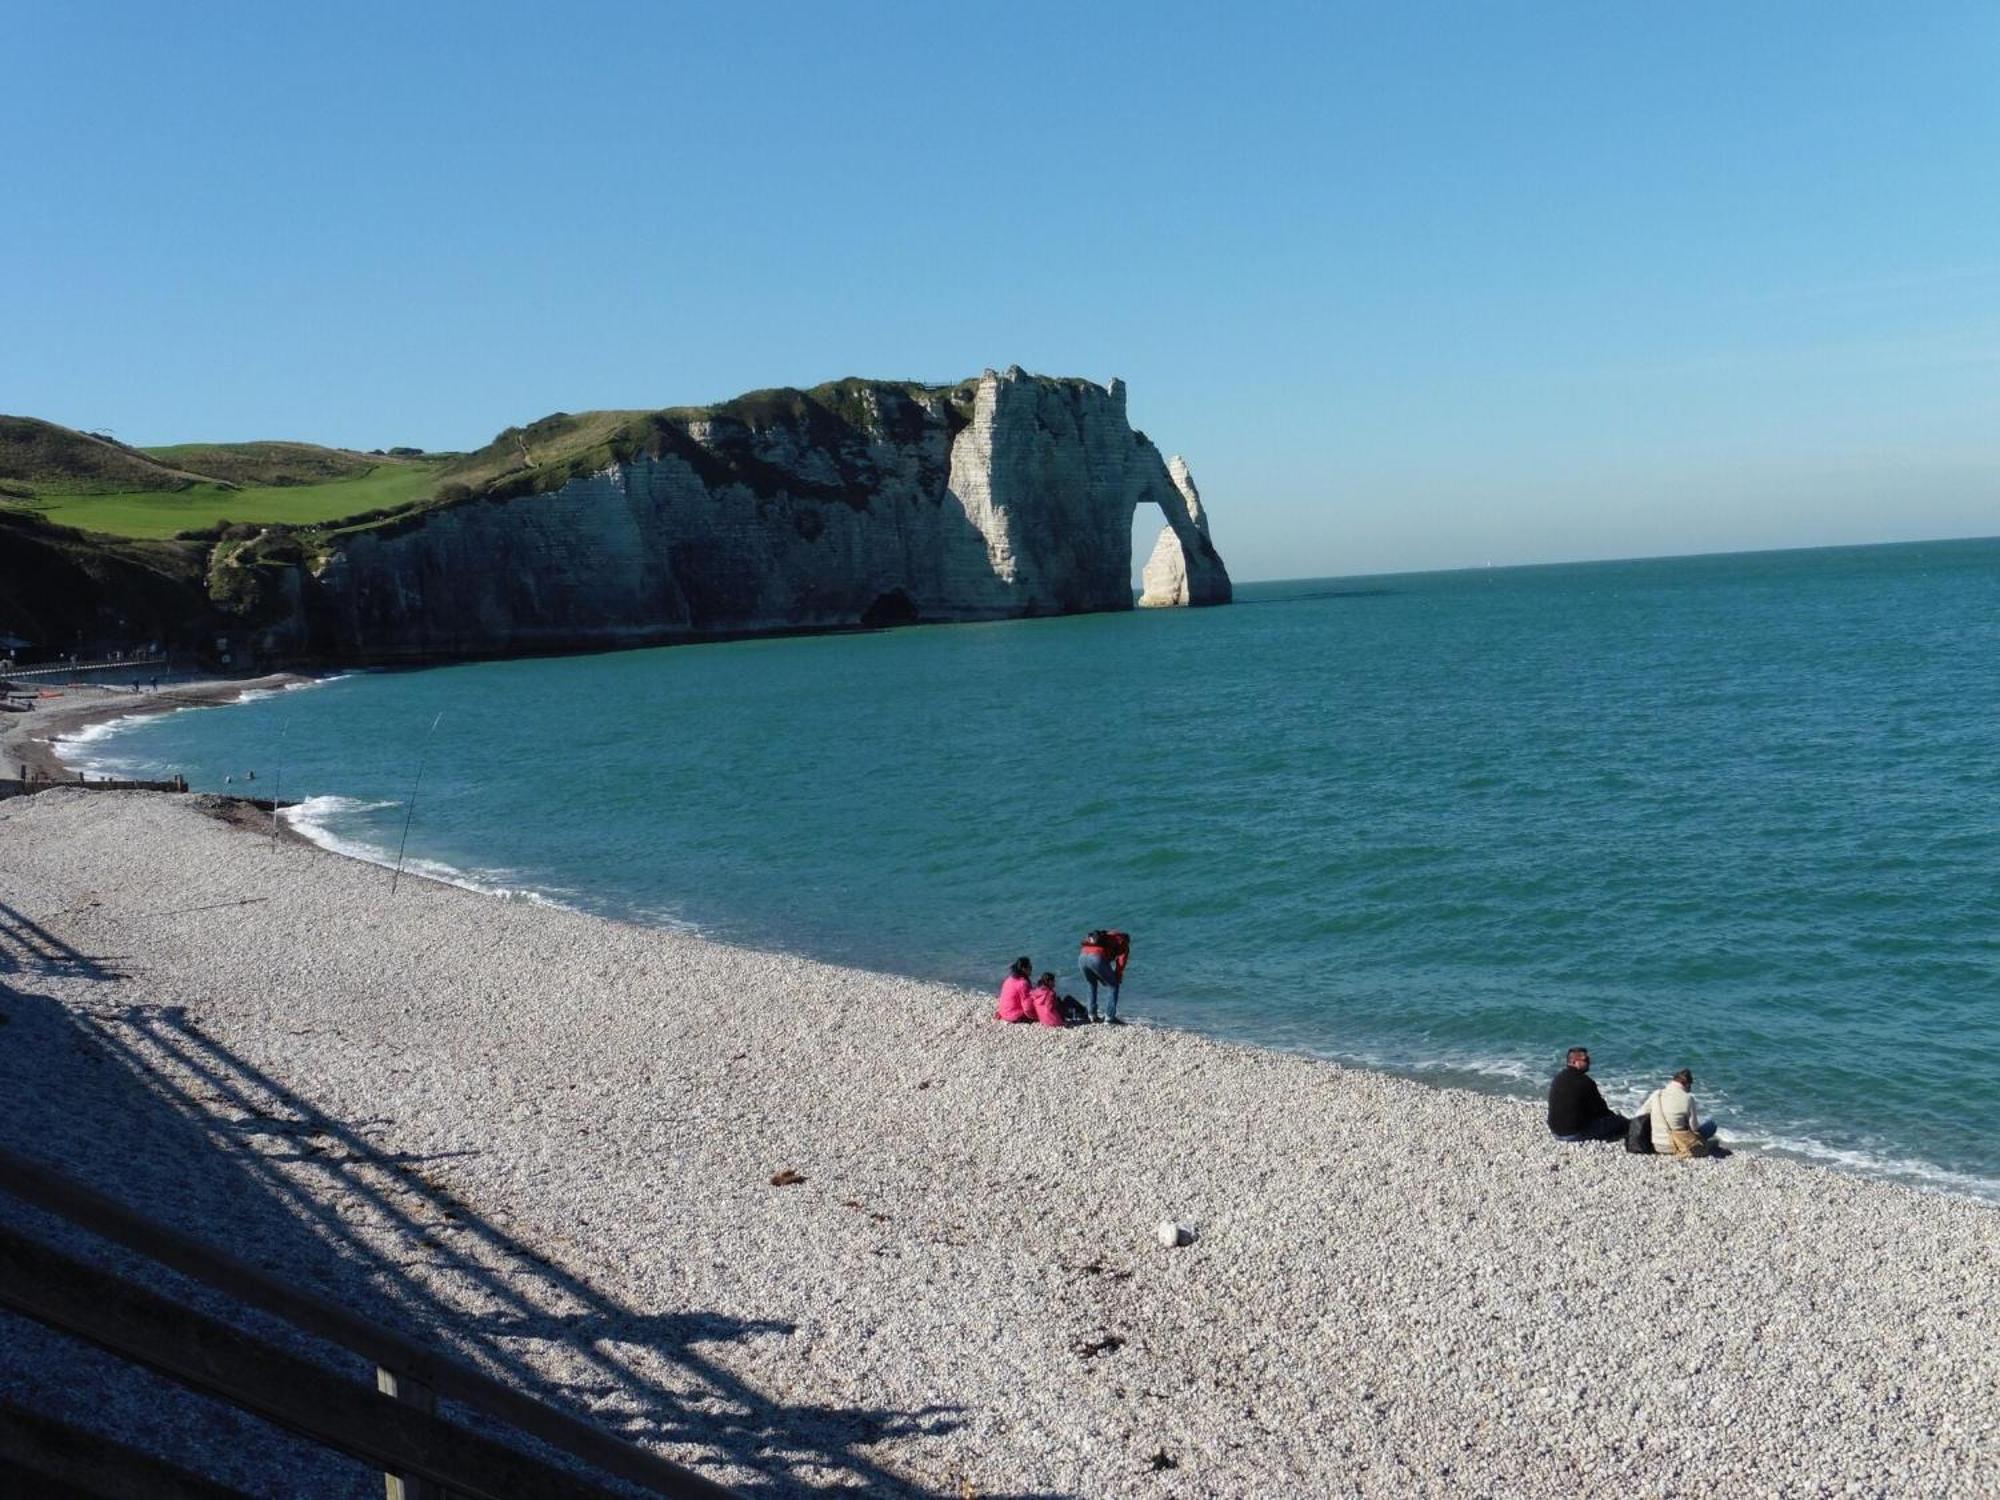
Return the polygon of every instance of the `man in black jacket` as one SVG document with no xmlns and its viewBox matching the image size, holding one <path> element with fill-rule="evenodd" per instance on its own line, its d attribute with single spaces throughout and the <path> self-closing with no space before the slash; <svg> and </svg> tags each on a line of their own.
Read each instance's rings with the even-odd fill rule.
<svg viewBox="0 0 2000 1500">
<path fill-rule="evenodd" d="M 1589 1077 L 1590 1057 L 1587 1048 L 1573 1047 L 1567 1053 L 1566 1065 L 1553 1079 L 1548 1092 L 1547 1126 L 1557 1139 L 1568 1141 L 1610 1141 L 1625 1137 L 1629 1121 L 1609 1109 L 1595 1083 Z"/>
</svg>

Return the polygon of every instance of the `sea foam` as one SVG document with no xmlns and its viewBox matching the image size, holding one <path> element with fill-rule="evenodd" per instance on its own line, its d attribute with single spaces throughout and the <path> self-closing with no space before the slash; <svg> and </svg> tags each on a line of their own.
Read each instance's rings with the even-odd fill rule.
<svg viewBox="0 0 2000 1500">
<path fill-rule="evenodd" d="M 400 806 L 395 800 L 366 800 L 320 794 L 279 812 L 285 824 L 317 846 L 346 857 L 393 870 L 397 867 L 396 850 L 340 831 L 334 825 Z M 583 910 L 574 904 L 548 892 L 512 882 L 512 872 L 468 870 L 436 859 L 404 855 L 401 864 L 402 873 L 504 900 L 522 901 L 562 910 Z"/>
</svg>

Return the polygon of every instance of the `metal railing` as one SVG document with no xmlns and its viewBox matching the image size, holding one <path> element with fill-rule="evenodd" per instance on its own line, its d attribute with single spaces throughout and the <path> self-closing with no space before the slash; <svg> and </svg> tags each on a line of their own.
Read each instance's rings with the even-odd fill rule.
<svg viewBox="0 0 2000 1500">
<path fill-rule="evenodd" d="M 0 676 L 39 682 L 74 680 L 87 674 L 96 675 L 113 673 L 148 678 L 173 667 L 172 659 L 166 654 L 130 654 L 95 658 L 47 660 L 17 665 L 0 665 Z"/>
<path fill-rule="evenodd" d="M 0 1227 L 0 1305 L 385 1471 L 387 1500 L 429 1500 L 460 1496 L 491 1500 L 608 1500 L 614 1491 L 527 1453 L 456 1425 L 435 1414 L 438 1398 L 454 1400 L 595 1469 L 669 1500 L 726 1500 L 729 1492 L 699 1474 L 635 1447 L 411 1339 L 283 1282 L 239 1259 L 151 1220 L 30 1160 L 0 1150 L 0 1191 L 228 1295 L 235 1301 L 361 1356 L 378 1370 L 373 1389 L 9 1228 Z M 93 1483 L 79 1465 L 116 1468 L 120 1447 L 11 1406 L 0 1406 L 0 1455 L 66 1486 Z M 134 1493 L 226 1494 L 231 1492 L 141 1454 L 130 1454 L 126 1485 Z"/>
</svg>

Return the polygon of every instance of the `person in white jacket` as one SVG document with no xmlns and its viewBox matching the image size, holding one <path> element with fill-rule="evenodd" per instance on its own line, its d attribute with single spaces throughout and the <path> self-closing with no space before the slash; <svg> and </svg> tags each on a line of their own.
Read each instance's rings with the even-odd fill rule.
<svg viewBox="0 0 2000 1500">
<path fill-rule="evenodd" d="M 1681 1068 L 1662 1087 L 1648 1096 L 1641 1108 L 1649 1120 L 1655 1154 L 1690 1157 L 1714 1154 L 1715 1123 L 1701 1121 L 1691 1090 L 1694 1079 L 1690 1069 Z"/>
</svg>

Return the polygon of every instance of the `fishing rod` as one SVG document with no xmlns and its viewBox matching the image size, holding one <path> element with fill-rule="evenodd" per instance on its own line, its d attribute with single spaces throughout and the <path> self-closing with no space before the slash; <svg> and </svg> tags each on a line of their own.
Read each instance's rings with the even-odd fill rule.
<svg viewBox="0 0 2000 1500">
<path fill-rule="evenodd" d="M 406 817 L 398 850 L 397 860 L 392 878 L 391 895 L 395 893 L 403 866 L 405 850 L 430 742 L 443 715 L 440 710 L 427 733 L 421 749 L 411 792 L 406 808 Z"/>
<path fill-rule="evenodd" d="M 280 821 L 279 815 L 282 787 L 282 778 L 286 738 L 289 726 L 289 714 L 281 722 L 278 752 L 276 759 L 272 797 L 271 830 L 271 840 L 274 850 L 278 842 Z"/>
</svg>

